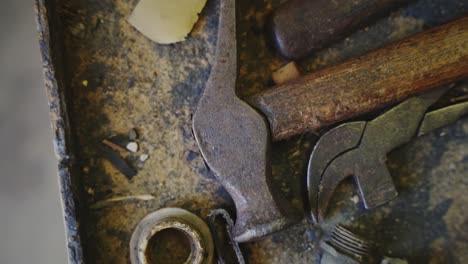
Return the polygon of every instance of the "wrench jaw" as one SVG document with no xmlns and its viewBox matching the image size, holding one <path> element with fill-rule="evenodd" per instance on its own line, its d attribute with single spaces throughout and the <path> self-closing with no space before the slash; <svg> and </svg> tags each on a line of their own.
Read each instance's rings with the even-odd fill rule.
<svg viewBox="0 0 468 264">
<path fill-rule="evenodd" d="M 418 134 L 418 130 L 421 126 L 423 132 L 434 127 L 439 127 L 444 124 L 436 115 L 442 116 L 449 121 L 453 121 L 457 117 L 461 116 L 466 111 L 464 105 L 450 107 L 442 111 L 435 112 L 433 117 L 430 113 L 424 121 L 427 109 L 449 88 L 447 87 L 408 99 L 371 121 L 363 124 L 358 122 L 345 124 L 331 130 L 320 139 L 310 158 L 308 180 L 309 198 L 311 206 L 311 213 L 316 223 L 323 221 L 329 202 L 339 183 L 349 176 L 353 176 L 366 209 L 372 209 L 393 199 L 398 195 L 390 174 L 386 165 L 386 155 L 393 149 L 409 141 Z M 325 162 L 327 166 L 319 166 L 321 162 Z"/>
<path fill-rule="evenodd" d="M 319 222 L 323 221 L 330 201 L 333 194 L 338 185 L 345 179 L 352 176 L 358 188 L 360 197 L 366 209 L 372 209 L 389 201 L 397 197 L 398 193 L 393 183 L 393 181 L 385 163 L 385 159 L 377 155 L 368 155 L 364 156 L 361 149 L 357 148 L 349 151 L 337 157 L 326 169 L 319 187 L 317 203 L 317 218 Z M 371 157 L 370 161 L 367 157 Z"/>
<path fill-rule="evenodd" d="M 318 203 L 320 188 L 324 173 L 333 160 L 343 153 L 358 146 L 367 122 L 361 121 L 359 122 L 346 123 L 329 131 L 320 138 L 315 147 L 310 157 L 308 165 L 307 184 L 309 199 L 310 218 L 314 224 L 318 224 L 319 220 L 318 216 Z"/>
<path fill-rule="evenodd" d="M 385 157 L 374 156 L 375 160 L 357 162 L 354 164 L 358 165 L 355 169 L 355 181 L 358 188 L 360 197 L 362 200 L 365 208 L 369 210 L 384 204 L 399 196 L 385 162 Z"/>
</svg>

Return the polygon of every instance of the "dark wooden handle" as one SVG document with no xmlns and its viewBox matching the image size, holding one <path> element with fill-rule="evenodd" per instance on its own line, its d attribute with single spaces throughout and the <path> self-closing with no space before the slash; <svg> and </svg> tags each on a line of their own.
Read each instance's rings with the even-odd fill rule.
<svg viewBox="0 0 468 264">
<path fill-rule="evenodd" d="M 323 48 L 335 41 L 344 38 L 367 23 L 385 14 L 406 3 L 410 3 L 410 0 L 303 0 L 289 0 L 274 11 L 269 20 L 269 29 L 276 47 L 284 57 L 295 60 L 303 58 L 313 52 Z"/>
<path fill-rule="evenodd" d="M 247 99 L 253 105 L 264 113 L 269 120 L 274 140 L 281 140 L 307 131 L 311 131 L 373 111 L 403 100 L 418 93 L 468 77 L 468 16 L 452 22 L 414 35 L 358 58 L 302 77 L 292 82 L 277 86 Z"/>
</svg>

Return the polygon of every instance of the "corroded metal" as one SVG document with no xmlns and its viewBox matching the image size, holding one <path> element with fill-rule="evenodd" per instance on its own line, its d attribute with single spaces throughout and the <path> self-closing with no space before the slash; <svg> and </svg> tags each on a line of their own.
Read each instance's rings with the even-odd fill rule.
<svg viewBox="0 0 468 264">
<path fill-rule="evenodd" d="M 136 227 L 133 233 L 129 245 L 130 249 L 130 259 L 132 264 L 150 264 L 148 257 L 148 251 L 152 250 L 149 245 L 152 238 L 159 232 L 170 229 L 179 230 L 187 237 L 191 251 L 184 263 L 203 264 L 209 264 L 213 263 L 214 246 L 211 234 L 209 229 L 205 222 L 197 216 L 186 210 L 178 208 L 164 208 L 151 213 L 144 217 Z"/>
<path fill-rule="evenodd" d="M 352 232 L 341 225 L 337 225 L 334 229 L 330 237 L 327 241 L 323 241 L 320 245 L 323 250 L 322 258 L 320 264 L 343 264 L 347 263 L 351 264 L 366 263 L 376 263 L 373 260 L 373 243 L 362 238 Z"/>
<path fill-rule="evenodd" d="M 237 97 L 236 93 L 237 73 L 236 11 L 235 0 L 221 0 L 217 50 L 214 64 L 202 97 L 199 102 L 193 118 L 193 127 L 194 135 L 204 159 L 211 170 L 224 186 L 235 202 L 237 215 L 233 232 L 236 241 L 245 242 L 258 239 L 298 222 L 302 217 L 301 213 L 291 210 L 281 196 L 273 195 L 268 182 L 271 176 L 269 128 L 265 119 L 249 105 Z"/>
<path fill-rule="evenodd" d="M 463 102 L 430 112 L 425 115 L 418 132 L 418 135 L 422 135 L 430 132 L 434 130 L 455 122 L 462 117 L 468 113 L 468 102 Z"/>
<path fill-rule="evenodd" d="M 182 207 L 205 219 L 212 208 L 225 208 L 232 214 L 235 210 L 232 200 L 204 165 L 191 131 L 191 118 L 208 78 L 215 50 L 219 1 L 209 0 L 192 32 L 185 42 L 171 45 L 158 45 L 145 38 L 126 22 L 137 1 L 92 0 L 38 0 L 40 38 L 55 141 L 67 228 L 70 263 L 129 263 L 129 242 L 134 229 L 144 216 L 163 207 Z M 401 256 L 411 263 L 462 263 L 466 258 L 467 237 L 465 206 L 468 202 L 466 177 L 467 120 L 463 119 L 454 125 L 428 134 L 389 154 L 388 165 L 400 194 L 394 201 L 365 214 L 349 197 L 354 195 L 352 185 L 345 183 L 336 190 L 325 224 L 321 226 L 326 234 L 331 223 L 342 222 L 367 235 L 373 241 L 382 242 L 383 255 Z M 447 22 L 466 13 L 468 8 L 465 0 L 421 0 L 383 19 L 364 30 L 300 63 L 299 67 L 307 73 L 366 53 L 422 29 Z M 270 73 L 286 63 L 270 48 L 263 29 L 266 15 L 280 4 L 280 0 L 262 1 L 238 0 L 238 29 L 239 71 L 237 93 L 242 99 L 270 87 Z M 322 234 L 310 232 L 308 223 L 304 221 L 287 230 L 258 241 L 241 245 L 247 263 L 315 263 L 318 251 L 317 242 Z M 272 145 L 272 184 L 276 192 L 284 194 L 296 209 L 302 209 L 307 161 L 316 136 L 309 134 Z M 128 180 L 101 156 L 101 140 L 116 134 L 126 134 L 133 126 L 138 129 L 142 151 L 150 157 L 132 180 Z M 463 89 L 449 96 L 463 96 Z M 83 79 L 88 81 L 87 87 L 83 86 Z"/>
<path fill-rule="evenodd" d="M 212 232 L 214 242 L 217 255 L 217 263 L 220 264 L 230 264 L 228 263 L 245 264 L 246 263 L 242 252 L 238 242 L 235 241 L 232 233 L 234 226 L 234 222 L 229 214 L 226 210 L 222 209 L 214 209 L 209 215 L 209 225 Z"/>
<path fill-rule="evenodd" d="M 433 92 L 409 99 L 369 122 L 358 122 L 346 123 L 333 129 L 327 133 L 319 140 L 312 153 L 309 161 L 308 174 L 309 203 L 311 210 L 312 219 L 317 223 L 323 220 L 329 202 L 338 184 L 348 177 L 353 176 L 366 209 L 372 209 L 396 197 L 397 193 L 391 176 L 386 164 L 387 153 L 401 145 L 407 143 L 421 133 L 419 132 L 421 126 L 426 133 L 431 127 L 435 129 L 453 122 L 459 117 L 466 113 L 465 103 L 448 107 L 425 114 L 428 108 L 439 99 L 442 94 L 446 92 L 448 88 L 443 88 Z"/>
<path fill-rule="evenodd" d="M 359 122 L 346 123 L 335 128 L 329 131 L 320 138 L 315 146 L 309 159 L 307 178 L 307 185 L 310 213 L 311 220 L 316 224 L 319 222 L 318 215 L 318 204 L 320 188 L 323 175 L 330 163 L 340 155 L 350 150 L 355 148 L 359 145 L 366 123 L 364 120 Z"/>
</svg>

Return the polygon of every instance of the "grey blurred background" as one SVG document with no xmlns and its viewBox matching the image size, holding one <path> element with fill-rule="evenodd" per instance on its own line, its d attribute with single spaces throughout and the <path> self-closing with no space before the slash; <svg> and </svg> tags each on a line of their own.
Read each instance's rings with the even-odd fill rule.
<svg viewBox="0 0 468 264">
<path fill-rule="evenodd" d="M 0 264 L 21 264 L 30 263 L 43 264 L 67 263 L 64 228 L 59 195 L 55 156 L 53 152 L 51 129 L 49 125 L 47 100 L 42 79 L 42 72 L 37 38 L 33 0 L 0 0 L 0 143 Z"/>
</svg>

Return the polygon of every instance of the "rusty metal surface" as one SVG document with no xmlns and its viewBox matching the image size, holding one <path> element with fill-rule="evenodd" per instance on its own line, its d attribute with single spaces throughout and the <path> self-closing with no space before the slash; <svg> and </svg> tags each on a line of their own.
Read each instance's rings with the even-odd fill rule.
<svg viewBox="0 0 468 264">
<path fill-rule="evenodd" d="M 387 153 L 415 138 L 416 134 L 428 108 L 440 98 L 449 88 L 442 88 L 407 100 L 391 109 L 373 120 L 366 123 L 363 130 L 357 130 L 359 141 L 356 145 L 344 150 L 340 149 L 332 161 L 323 160 L 327 165 L 326 169 L 319 174 L 313 174 L 309 172 L 308 177 L 321 177 L 318 185 L 309 185 L 310 206 L 315 219 L 323 220 L 329 201 L 339 183 L 349 176 L 353 176 L 359 191 L 360 197 L 366 209 L 372 209 L 389 201 L 398 195 L 389 172 L 386 165 Z M 344 124 L 332 130 L 330 134 L 325 134 L 326 140 L 327 145 L 318 144 L 311 155 L 312 163 L 317 163 L 321 161 L 314 161 L 315 154 L 320 154 L 322 148 L 331 149 L 337 144 L 341 147 L 342 136 L 349 137 L 349 126 L 356 127 L 354 122 Z M 309 184 L 318 180 L 308 180 Z M 357 122 L 359 127 L 362 122 Z M 314 168 L 309 164 L 309 169 Z M 340 132 L 343 128 L 345 133 Z"/>
<path fill-rule="evenodd" d="M 132 264 L 152 264 L 155 260 L 159 260 L 159 263 L 167 263 L 171 261 L 170 256 L 175 263 L 209 264 L 213 263 L 214 247 L 212 236 L 208 225 L 200 218 L 189 211 L 178 208 L 162 208 L 144 217 L 136 227 L 129 244 L 130 252 L 130 259 Z M 158 238 L 154 234 L 163 231 L 173 232 L 168 235 L 174 235 L 175 229 L 185 236 L 188 243 L 187 247 L 192 250 L 186 255 L 181 254 L 184 248 L 172 243 L 170 246 L 156 243 L 151 245 L 152 239 L 157 242 Z M 175 253 L 172 255 L 162 257 L 157 255 L 168 252 L 167 251 Z M 179 240 L 177 244 L 183 245 L 184 240 Z M 146 250 L 150 248 L 153 250 Z"/>
<path fill-rule="evenodd" d="M 366 123 L 362 121 L 346 123 L 334 128 L 323 135 L 316 144 L 309 160 L 307 179 L 307 185 L 311 218 L 315 224 L 322 220 L 327 208 L 328 203 L 336 188 L 345 178 L 352 176 L 358 188 L 360 197 L 366 209 L 371 209 L 383 204 L 396 197 L 397 193 L 387 166 L 387 153 L 408 142 L 416 137 L 453 123 L 468 113 L 468 102 L 456 104 L 427 113 L 425 112 L 448 88 L 442 89 L 409 99 L 391 109 L 372 121 Z"/>
<path fill-rule="evenodd" d="M 182 207 L 206 219 L 211 208 L 224 207 L 234 213 L 233 202 L 204 165 L 191 132 L 191 117 L 208 78 L 215 51 L 218 1 L 209 0 L 190 36 L 185 42 L 171 45 L 157 45 L 138 33 L 125 21 L 138 1 L 38 0 L 40 38 L 57 152 L 60 163 L 60 177 L 66 216 L 70 258 L 72 263 L 129 263 L 128 246 L 133 229 L 145 215 L 163 207 Z M 391 154 L 389 158 L 389 167 L 400 194 L 394 202 L 366 213 L 348 198 L 354 194 L 350 184 L 342 184 L 330 204 L 335 209 L 328 212 L 329 221 L 323 227 L 325 231 L 335 223 L 343 223 L 382 242 L 381 248 L 396 256 L 409 258 L 410 262 L 461 263 L 467 251 L 467 217 L 463 210 L 468 198 L 464 193 L 468 184 L 465 176 L 467 169 L 467 120 L 463 119 L 452 126 L 424 136 Z M 464 1 L 421 0 L 357 33 L 300 64 L 305 71 L 313 71 L 364 53 L 401 37 L 453 19 L 466 13 L 467 7 Z M 238 39 L 240 72 L 237 87 L 239 96 L 244 98 L 270 86 L 270 73 L 285 63 L 267 44 L 263 29 L 265 17 L 280 1 L 257 1 L 238 1 Z M 304 222 L 261 241 L 241 245 L 248 263 L 313 263 L 317 257 L 318 246 L 315 242 L 322 232 L 312 232 Z M 273 185 L 289 199 L 301 211 L 307 159 L 316 135 L 305 135 L 272 145 Z M 139 130 L 141 151 L 151 156 L 131 181 L 127 179 L 102 157 L 101 140 L 113 135 L 127 133 L 133 126 Z M 143 195 L 152 199 L 138 199 Z"/>
<path fill-rule="evenodd" d="M 267 121 L 255 109 L 236 96 L 237 72 L 236 7 L 234 0 L 221 0 L 216 57 L 214 61 L 210 76 L 193 117 L 193 132 L 201 153 L 209 168 L 228 192 L 235 203 L 236 211 L 236 219 L 233 232 L 236 242 L 246 242 L 258 239 L 287 227 L 300 221 L 302 214 L 297 210 L 292 210 L 285 200 L 270 188 L 271 174 L 270 151 L 271 140 Z"/>
</svg>

